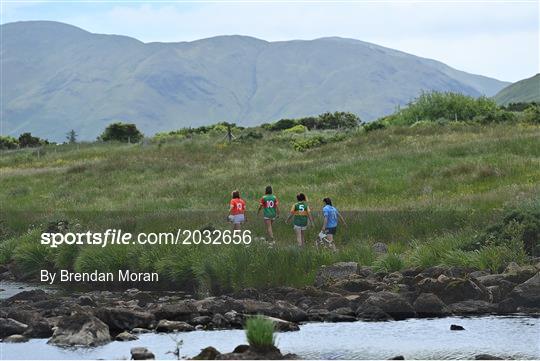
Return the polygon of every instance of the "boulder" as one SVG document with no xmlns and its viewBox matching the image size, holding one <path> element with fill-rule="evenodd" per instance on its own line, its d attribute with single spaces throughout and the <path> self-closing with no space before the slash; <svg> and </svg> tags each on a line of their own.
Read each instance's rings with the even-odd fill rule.
<svg viewBox="0 0 540 361">
<path fill-rule="evenodd" d="M 421 293 L 414 302 L 413 306 L 416 312 L 419 317 L 443 317 L 448 315 L 452 312 L 449 309 L 439 297 L 432 293 Z"/>
<path fill-rule="evenodd" d="M 184 300 L 174 303 L 161 305 L 154 311 L 154 315 L 155 319 L 165 319 L 177 321 L 188 321 L 194 317 L 199 316 L 198 309 L 196 303 L 191 300 Z"/>
<path fill-rule="evenodd" d="M 286 321 L 278 318 L 266 316 L 264 317 L 273 322 L 275 327 L 276 331 L 282 332 L 297 331 L 300 329 L 298 325 L 292 322 Z"/>
<path fill-rule="evenodd" d="M 122 341 L 120 342 L 129 341 L 133 341 L 138 339 L 138 337 L 137 336 L 126 331 L 119 333 L 115 338 L 116 341 Z"/>
<path fill-rule="evenodd" d="M 28 329 L 24 333 L 25 336 L 32 338 L 50 338 L 53 334 L 53 330 L 50 323 L 46 319 L 42 318 L 41 319 L 33 320 Z"/>
<path fill-rule="evenodd" d="M 23 291 L 18 293 L 10 297 L 5 301 L 9 304 L 10 304 L 16 301 L 28 301 L 32 302 L 45 300 L 45 299 L 49 298 L 49 295 L 44 291 L 40 289 L 33 289 L 35 290 Z"/>
<path fill-rule="evenodd" d="M 499 357 L 488 354 L 477 354 L 479 355 L 475 355 L 475 360 L 503 360 L 504 358 Z"/>
<path fill-rule="evenodd" d="M 200 353 L 194 357 L 193 356 L 193 360 L 215 360 L 218 355 L 220 355 L 220 352 L 216 349 L 215 348 L 210 346 L 203 349 L 202 349 Z M 236 352 L 236 347 L 233 353 L 242 353 L 240 352 Z"/>
<path fill-rule="evenodd" d="M 201 325 L 205 326 L 211 322 L 212 320 L 213 319 L 209 316 L 196 316 L 198 317 L 194 317 L 189 323 L 193 325 Z"/>
<path fill-rule="evenodd" d="M 540 271 L 532 277 L 526 281 L 519 285 L 514 288 L 510 295 L 511 298 L 514 299 L 517 305 L 537 308 L 540 307 Z"/>
<path fill-rule="evenodd" d="M 361 304 L 356 311 L 357 318 L 366 321 L 383 321 L 392 320 L 392 317 L 377 306 L 370 304 Z"/>
<path fill-rule="evenodd" d="M 397 284 L 401 283 L 404 277 L 403 276 L 401 273 L 396 271 L 389 274 L 384 277 L 383 280 L 386 284 Z"/>
<path fill-rule="evenodd" d="M 136 328 L 138 327 L 131 329 L 131 333 L 136 334 L 138 334 L 151 333 L 152 331 L 148 329 L 142 328 Z"/>
<path fill-rule="evenodd" d="M 329 298 L 325 300 L 322 306 L 328 310 L 331 311 L 340 308 L 345 307 L 349 307 L 350 305 L 350 301 L 348 298 L 341 296 L 335 296 Z"/>
<path fill-rule="evenodd" d="M 514 262 L 510 262 L 503 273 L 505 279 L 511 282 L 518 283 L 522 283 L 534 276 L 538 271 L 534 266 L 530 265 L 520 266 Z"/>
<path fill-rule="evenodd" d="M 144 347 L 135 347 L 130 350 L 132 360 L 151 360 L 155 359 L 155 355 L 146 348 Z"/>
<path fill-rule="evenodd" d="M 329 266 L 322 266 L 318 271 L 315 278 L 315 286 L 320 287 L 337 282 L 337 281 L 345 279 L 350 276 L 358 274 L 358 263 L 354 262 L 339 262 Z"/>
<path fill-rule="evenodd" d="M 230 322 L 227 317 L 219 313 L 215 313 L 217 314 L 214 314 L 211 320 L 211 323 L 214 328 L 222 329 L 227 328 L 230 326 Z M 230 312 L 234 312 L 236 311 L 232 311 Z"/>
<path fill-rule="evenodd" d="M 3 339 L 3 342 L 8 343 L 20 343 L 27 342 L 28 340 L 28 338 L 26 336 L 18 334 L 13 334 L 15 335 L 11 335 Z"/>
<path fill-rule="evenodd" d="M 476 279 L 483 285 L 487 287 L 492 286 L 497 286 L 502 283 L 500 282 L 506 281 L 505 276 L 502 274 L 488 274 L 486 275 L 477 277 Z"/>
<path fill-rule="evenodd" d="M 369 279 L 362 278 L 358 277 L 353 277 L 336 282 L 333 287 L 337 288 L 342 289 L 349 292 L 360 292 L 368 290 L 373 290 L 377 287 L 377 283 Z"/>
<path fill-rule="evenodd" d="M 479 283 L 474 282 L 472 279 L 451 278 L 446 281 L 438 282 L 445 284 L 443 289 L 433 293 L 437 294 L 446 304 L 454 303 L 465 300 L 489 300 L 490 296 L 489 291 Z"/>
<path fill-rule="evenodd" d="M 159 332 L 186 332 L 193 331 L 195 330 L 194 326 L 182 321 L 160 320 L 157 325 L 156 327 L 156 331 Z"/>
<path fill-rule="evenodd" d="M 450 329 L 452 331 L 461 331 L 466 329 L 463 326 L 459 325 L 451 324 Z"/>
<path fill-rule="evenodd" d="M 121 331 L 130 330 L 137 327 L 148 328 L 150 327 L 154 320 L 154 316 L 150 313 L 121 307 L 105 307 L 95 310 L 95 316 L 108 325 L 111 331 Z"/>
<path fill-rule="evenodd" d="M 364 303 L 364 305 L 370 305 L 379 307 L 383 311 L 397 320 L 415 317 L 416 313 L 413 307 L 402 297 L 398 294 L 386 291 L 382 291 L 371 295 Z"/>
<path fill-rule="evenodd" d="M 61 318 L 51 338 L 48 342 L 49 343 L 61 346 L 95 346 L 102 345 L 111 341 L 111 339 L 108 326 L 97 318 L 91 315 L 83 313 L 75 313 L 73 315 Z"/>
<path fill-rule="evenodd" d="M 489 314 L 497 312 L 497 305 L 485 301 L 479 300 L 468 300 L 450 304 L 448 307 L 454 314 L 459 315 L 468 315 Z"/>
<path fill-rule="evenodd" d="M 382 255 L 388 253 L 388 250 L 387 245 L 381 242 L 377 242 L 372 245 L 372 249 L 374 253 L 378 255 Z"/>
<path fill-rule="evenodd" d="M 5 337 L 16 334 L 21 334 L 25 332 L 28 328 L 28 325 L 25 324 L 15 320 L 11 318 L 0 318 L 0 337 L 4 338 Z"/>
<path fill-rule="evenodd" d="M 357 320 L 356 317 L 355 317 L 351 315 L 338 313 L 334 311 L 327 313 L 323 318 L 325 322 L 353 322 Z"/>
<path fill-rule="evenodd" d="M 79 297 L 77 301 L 79 305 L 84 306 L 96 307 L 97 305 L 93 297 L 87 295 L 83 295 Z"/>
</svg>

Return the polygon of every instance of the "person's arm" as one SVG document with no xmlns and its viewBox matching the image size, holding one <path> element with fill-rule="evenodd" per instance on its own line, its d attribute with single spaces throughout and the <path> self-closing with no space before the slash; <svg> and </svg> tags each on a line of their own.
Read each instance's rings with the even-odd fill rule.
<svg viewBox="0 0 540 361">
<path fill-rule="evenodd" d="M 341 214 L 342 213 L 338 212 L 338 215 L 340 219 L 345 226 L 347 226 L 347 224 L 345 220 Z"/>
<path fill-rule="evenodd" d="M 324 218 L 323 224 L 321 230 L 322 231 L 324 232 L 326 230 L 327 222 L 328 220 L 326 215 L 325 214 L 323 218 Z"/>
<path fill-rule="evenodd" d="M 294 205 L 293 205 L 285 222 L 288 224 L 290 220 L 293 216 L 294 212 Z"/>
<path fill-rule="evenodd" d="M 308 220 L 312 222 L 311 223 L 314 227 L 315 225 L 315 223 L 313 217 L 309 208 L 309 206 L 307 210 L 308 214 Z"/>
<path fill-rule="evenodd" d="M 263 207 L 263 206 L 260 202 L 258 208 L 257 212 L 257 216 L 259 216 L 260 212 L 260 211 Z"/>
</svg>

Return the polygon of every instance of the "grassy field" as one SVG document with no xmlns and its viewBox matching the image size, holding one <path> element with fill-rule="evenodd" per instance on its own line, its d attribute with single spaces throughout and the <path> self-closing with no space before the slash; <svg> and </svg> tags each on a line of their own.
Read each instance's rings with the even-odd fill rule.
<svg viewBox="0 0 540 361">
<path fill-rule="evenodd" d="M 141 144 L 91 144 L 48 146 L 38 151 L 28 149 L 0 153 L 1 210 L 0 263 L 14 263 L 22 273 L 29 275 L 44 267 L 110 271 L 122 268 L 159 271 L 163 279 L 182 287 L 193 285 L 201 292 L 219 292 L 247 286 L 301 285 L 311 283 L 318 266 L 340 260 L 355 260 L 388 271 L 415 265 L 426 266 L 444 264 L 498 269 L 511 260 L 526 262 L 526 257 L 518 246 L 494 244 L 473 245 L 489 225 L 499 222 L 505 210 L 520 207 L 538 208 L 540 203 L 540 126 L 519 124 L 489 125 L 453 123 L 390 128 L 369 132 L 349 131 L 340 136 L 344 139 L 301 152 L 294 149 L 290 142 L 315 135 L 332 138 L 337 131 L 324 131 L 293 134 L 260 130 L 264 138 L 225 143 L 220 132 L 160 142 L 152 141 Z M 321 199 L 330 196 L 348 221 L 349 227 L 340 229 L 337 238 L 338 253 L 317 251 L 311 245 L 302 251 L 295 248 L 293 230 L 281 220 L 275 226 L 277 246 L 270 249 L 260 241 L 250 246 L 196 246 L 81 247 L 67 246 L 53 250 L 38 244 L 39 234 L 50 221 L 67 219 L 73 229 L 98 231 L 113 227 L 133 232 L 167 231 L 183 228 L 199 229 L 203 227 L 228 228 L 225 218 L 231 190 L 239 189 L 248 206 L 248 227 L 257 236 L 264 236 L 262 220 L 254 215 L 258 201 L 268 183 L 272 185 L 284 211 L 289 209 L 297 192 L 306 193 L 319 225 L 308 232 L 308 239 L 314 239 L 322 222 L 320 217 Z M 389 255 L 377 258 L 370 248 L 375 241 L 389 244 Z"/>
</svg>

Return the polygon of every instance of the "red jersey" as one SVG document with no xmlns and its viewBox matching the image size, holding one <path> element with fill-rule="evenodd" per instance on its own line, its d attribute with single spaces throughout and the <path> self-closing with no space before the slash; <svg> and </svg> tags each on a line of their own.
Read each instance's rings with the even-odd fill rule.
<svg viewBox="0 0 540 361">
<path fill-rule="evenodd" d="M 233 198 L 230 202 L 230 206 L 231 214 L 234 215 L 240 214 L 244 214 L 246 209 L 246 204 L 244 200 L 240 198 Z"/>
</svg>

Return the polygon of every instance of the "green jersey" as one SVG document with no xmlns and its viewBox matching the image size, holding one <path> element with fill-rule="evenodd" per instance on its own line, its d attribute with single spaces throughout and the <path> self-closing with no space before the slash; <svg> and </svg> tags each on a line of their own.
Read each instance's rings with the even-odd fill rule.
<svg viewBox="0 0 540 361">
<path fill-rule="evenodd" d="M 261 198 L 260 203 L 263 208 L 263 214 L 264 218 L 269 218 L 271 219 L 276 218 L 277 214 L 277 206 L 279 202 L 278 201 L 277 197 L 271 194 L 267 194 Z"/>
<path fill-rule="evenodd" d="M 299 202 L 295 204 L 294 204 L 292 208 L 291 209 L 291 214 L 293 214 L 293 224 L 300 227 L 305 227 L 308 223 L 309 209 L 308 205 L 304 202 Z"/>
</svg>

